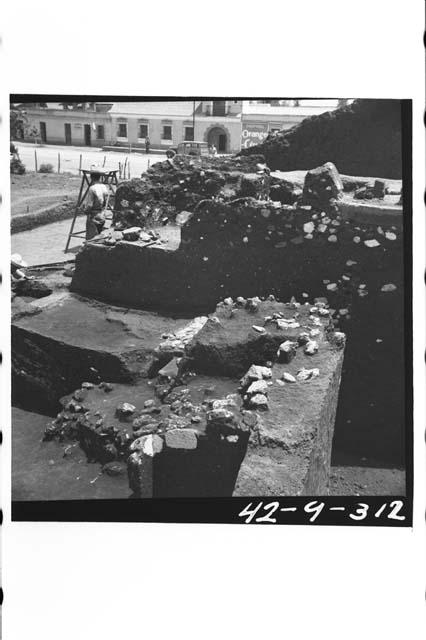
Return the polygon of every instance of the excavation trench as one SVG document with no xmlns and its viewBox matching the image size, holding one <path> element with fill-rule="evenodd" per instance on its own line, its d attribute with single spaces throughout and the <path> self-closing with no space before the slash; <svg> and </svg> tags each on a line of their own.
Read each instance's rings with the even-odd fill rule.
<svg viewBox="0 0 426 640">
<path fill-rule="evenodd" d="M 79 441 L 89 458 L 104 465 L 127 464 L 131 489 L 138 496 L 205 495 L 319 495 L 327 491 L 333 435 L 335 450 L 375 458 L 393 466 L 403 464 L 404 452 L 404 320 L 402 209 L 396 196 L 385 196 L 382 201 L 356 202 L 346 195 L 331 203 L 308 205 L 300 199 L 300 185 L 274 184 L 276 201 L 258 199 L 263 187 L 256 175 L 219 175 L 184 166 L 179 173 L 163 169 L 147 180 L 122 185 L 117 212 L 118 225 L 125 230 L 105 233 L 79 251 L 71 284 L 58 273 L 38 274 L 52 292 L 44 297 L 18 294 L 13 303 L 13 396 L 15 405 L 61 417 L 51 432 L 61 441 Z M 167 364 L 182 356 L 186 368 L 178 373 L 195 377 L 172 378 L 177 389 L 190 392 L 189 407 L 184 401 L 151 428 L 134 435 L 132 422 L 116 417 L 116 404 L 125 401 L 136 406 L 135 413 L 146 411 L 138 402 L 152 401 L 162 415 L 170 390 L 159 375 Z M 270 367 L 272 377 L 266 381 L 268 408 L 249 408 L 238 389 L 238 381 L 252 364 Z M 170 223 L 185 204 L 188 208 L 167 240 L 153 242 L 128 229 L 129 225 L 158 223 L 158 211 L 166 212 Z M 301 343 L 293 360 L 284 365 L 276 361 L 276 347 L 286 339 L 297 342 L 304 326 L 309 332 L 319 329 L 319 351 L 307 356 Z M 89 412 L 65 408 L 68 403 L 79 403 L 74 399 L 59 400 L 79 390 L 83 381 L 95 386 L 89 392 L 103 407 L 89 406 Z M 217 401 L 234 416 L 207 424 L 213 401 Z M 279 329 L 267 319 L 278 312 L 288 319 L 303 317 L 294 331 L 284 321 Z M 284 372 L 296 378 L 300 370 L 319 369 L 317 378 L 285 383 Z M 336 328 L 348 335 L 344 351 L 328 339 Z M 200 388 L 220 387 L 212 398 L 194 392 L 198 379 Z M 272 294 L 279 300 L 297 299 L 288 306 L 267 298 Z M 103 382 L 113 383 L 113 392 L 104 393 Z M 136 439 L 143 438 L 135 450 L 129 448 Z M 104 425 L 95 425 L 101 416 L 90 415 L 100 411 Z M 245 410 L 256 415 L 244 422 Z M 264 297 L 253 305 L 247 298 Z M 328 310 L 322 319 L 320 309 Z"/>
</svg>

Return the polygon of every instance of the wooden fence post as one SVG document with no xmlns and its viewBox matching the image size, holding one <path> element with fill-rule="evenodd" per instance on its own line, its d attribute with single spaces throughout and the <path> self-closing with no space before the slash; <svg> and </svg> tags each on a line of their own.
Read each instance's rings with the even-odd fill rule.
<svg viewBox="0 0 426 640">
<path fill-rule="evenodd" d="M 37 153 L 36 149 L 34 150 L 35 160 L 35 172 L 38 172 L 38 168 Z"/>
<path fill-rule="evenodd" d="M 103 167 L 105 167 L 106 161 L 106 156 L 104 156 L 103 165 Z"/>
<path fill-rule="evenodd" d="M 60 172 L 60 152 L 58 152 L 58 167 L 57 171 L 59 175 Z"/>
<path fill-rule="evenodd" d="M 128 163 L 128 178 L 130 181 L 130 160 Z"/>
</svg>

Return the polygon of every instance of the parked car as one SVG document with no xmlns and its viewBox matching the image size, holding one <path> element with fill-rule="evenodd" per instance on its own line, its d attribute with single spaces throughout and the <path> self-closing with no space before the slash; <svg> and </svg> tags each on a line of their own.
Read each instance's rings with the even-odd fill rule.
<svg viewBox="0 0 426 640">
<path fill-rule="evenodd" d="M 178 143 L 177 153 L 181 155 L 206 156 L 210 155 L 209 154 L 209 148 L 207 142 L 188 141 Z"/>
</svg>

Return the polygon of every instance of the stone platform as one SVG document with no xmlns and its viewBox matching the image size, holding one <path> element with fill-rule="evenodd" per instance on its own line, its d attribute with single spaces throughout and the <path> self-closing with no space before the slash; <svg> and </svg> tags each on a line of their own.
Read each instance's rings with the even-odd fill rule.
<svg viewBox="0 0 426 640">
<path fill-rule="evenodd" d="M 271 490 L 270 495 L 327 494 L 333 433 L 343 354 L 344 335 L 333 331 L 329 311 L 321 301 L 315 305 L 243 299 L 223 302 L 187 343 L 181 358 L 160 370 L 153 379 L 139 379 L 136 384 L 104 383 L 97 385 L 86 382 L 71 395 L 61 399 L 63 409 L 46 430 L 46 439 L 78 440 L 90 460 L 106 463 L 127 459 L 130 487 L 138 497 L 203 496 L 252 495 L 263 495 Z"/>
<path fill-rule="evenodd" d="M 17 298 L 13 306 L 15 314 L 12 324 L 12 335 L 14 395 L 18 397 L 21 404 L 27 401 L 40 409 L 53 410 L 59 398 L 79 385 L 83 380 L 95 382 L 106 380 L 133 382 L 154 373 L 171 357 L 166 351 L 160 353 L 156 350 L 163 341 L 162 336 L 172 334 L 188 325 L 188 320 L 162 316 L 155 313 L 113 307 L 62 291 L 55 290 L 50 296 L 30 301 Z"/>
</svg>

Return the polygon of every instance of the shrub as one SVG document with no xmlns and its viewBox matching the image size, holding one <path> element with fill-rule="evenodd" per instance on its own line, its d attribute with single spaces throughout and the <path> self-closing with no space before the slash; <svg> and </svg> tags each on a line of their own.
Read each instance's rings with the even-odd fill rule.
<svg viewBox="0 0 426 640">
<path fill-rule="evenodd" d="M 41 164 L 39 168 L 39 172 L 42 173 L 53 173 L 53 165 L 49 163 L 45 164 Z"/>
<path fill-rule="evenodd" d="M 13 157 L 10 161 L 10 173 L 13 174 L 23 175 L 26 171 L 25 166 L 22 162 L 18 157 Z"/>
</svg>

